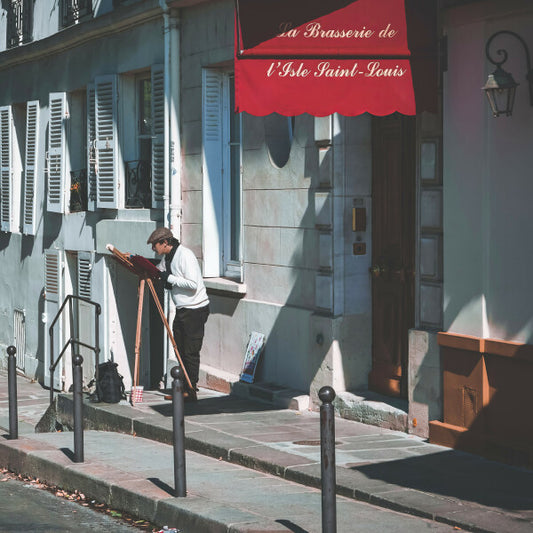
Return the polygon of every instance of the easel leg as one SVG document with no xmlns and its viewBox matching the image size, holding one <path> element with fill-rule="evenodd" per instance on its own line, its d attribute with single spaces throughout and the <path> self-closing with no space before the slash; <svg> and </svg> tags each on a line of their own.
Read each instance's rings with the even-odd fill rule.
<svg viewBox="0 0 533 533">
<path fill-rule="evenodd" d="M 192 391 L 193 387 L 184 365 L 177 348 L 172 331 L 169 325 L 158 297 L 153 284 L 152 280 L 148 278 L 147 281 L 148 285 L 154 301 L 158 309 L 159 313 L 173 347 L 176 356 L 185 377 L 186 382 Z"/>
<path fill-rule="evenodd" d="M 137 322 L 135 344 L 135 359 L 134 366 L 133 385 L 130 400 L 132 405 L 134 405 L 134 388 L 136 388 L 138 384 L 139 378 L 140 354 L 141 336 L 142 318 L 143 304 L 145 285 L 145 279 L 140 279 L 138 290 L 138 305 Z"/>
</svg>

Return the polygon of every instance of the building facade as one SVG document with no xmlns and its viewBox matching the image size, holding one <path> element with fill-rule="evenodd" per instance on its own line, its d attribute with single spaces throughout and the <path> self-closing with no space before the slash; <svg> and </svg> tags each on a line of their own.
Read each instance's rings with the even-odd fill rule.
<svg viewBox="0 0 533 533">
<path fill-rule="evenodd" d="M 299 391 L 315 404 L 319 387 L 331 384 L 338 393 L 337 408 L 347 416 L 359 417 L 350 407 L 373 392 L 403 400 L 408 414 L 401 428 L 427 437 L 431 420 L 460 427 L 450 415 L 449 390 L 459 390 L 464 402 L 473 398 L 474 410 L 459 413 L 465 429 L 489 403 L 490 393 L 471 384 L 451 381 L 446 349 L 464 349 L 464 336 L 472 337 L 478 360 L 488 345 L 486 339 L 500 340 L 499 348 L 530 343 L 528 301 L 527 198 L 531 120 L 524 80 L 520 80 L 513 117 L 493 119 L 480 89 L 490 68 L 484 50 L 487 37 L 505 25 L 531 42 L 531 9 L 526 2 L 439 2 L 434 37 L 440 43 L 436 87 L 438 108 L 411 116 L 284 116 L 235 113 L 235 3 L 229 0 L 3 2 L 0 19 L 0 106 L 2 159 L 0 255 L 4 273 L 0 293 L 0 345 L 17 345 L 19 369 L 48 383 L 50 362 L 73 334 L 90 345 L 97 330 L 100 338 L 99 361 L 113 359 L 131 387 L 138 312 L 138 279 L 115 261 L 106 244 L 156 260 L 145 240 L 152 230 L 164 224 L 199 258 L 212 305 L 202 352 L 201 384 L 227 391 L 238 381 L 250 333 L 261 332 L 267 339 L 255 379 L 273 391 Z M 155 306 L 147 294 L 141 314 L 140 383 L 157 388 L 173 356 Z M 72 314 L 63 313 L 54 325 L 53 348 L 48 330 L 69 293 L 93 301 L 102 308 L 98 316 L 92 304 L 76 299 Z M 67 356 L 55 374 L 57 388 L 68 388 L 70 371 Z M 87 377 L 94 373 L 95 355 L 82 345 Z M 170 319 L 174 310 L 159 290 Z"/>
<path fill-rule="evenodd" d="M 238 380 L 248 339 L 253 331 L 266 335 L 266 346 L 255 378 L 276 388 L 300 391 L 315 401 L 319 387 L 331 384 L 347 402 L 351 393 L 371 390 L 415 401 L 427 411 L 412 417 L 422 420 L 439 416 L 438 360 L 429 365 L 424 382 L 410 389 L 408 375 L 412 368 L 409 332 L 415 326 L 432 339 L 442 322 L 441 130 L 439 113 L 422 113 L 415 117 L 332 116 L 327 117 L 234 114 L 234 5 L 233 1 L 7 3 L 0 20 L 5 38 L 0 56 L 3 155 L 1 254 L 5 272 L 2 294 L 2 345 L 17 344 L 20 369 L 49 383 L 50 357 L 55 359 L 72 333 L 91 345 L 98 322 L 101 360 L 116 360 L 128 388 L 132 383 L 139 280 L 115 262 L 106 246 L 156 259 L 145 242 L 152 229 L 165 223 L 200 259 L 212 303 L 202 355 L 202 383 L 224 389 Z M 152 303 L 143 305 L 140 382 L 147 387 L 157 387 L 172 356 L 159 318 Z M 101 305 L 100 316 L 87 302 L 76 300 L 72 317 L 64 312 L 55 324 L 52 349 L 49 330 L 64 299 L 72 293 Z M 70 376 L 68 357 L 56 372 L 57 387 L 68 387 Z M 91 377 L 95 354 L 82 345 L 86 375 Z"/>
<path fill-rule="evenodd" d="M 433 441 L 472 450 L 497 459 L 524 465 L 533 466 L 533 434 L 530 427 L 521 417 L 521 407 L 530 403 L 532 325 L 530 268 L 532 260 L 529 239 L 532 223 L 528 202 L 531 180 L 532 156 L 529 148 L 533 129 L 533 102 L 530 51 L 533 46 L 533 6 L 528 2 L 479 2 L 453 3 L 443 12 L 443 24 L 448 43 L 448 67 L 444 77 L 444 276 L 443 329 L 437 339 L 442 359 L 443 391 L 443 416 L 431 424 L 430 436 Z M 494 117 L 481 88 L 496 69 L 496 63 L 501 63 L 501 68 L 512 74 L 518 85 L 512 114 Z"/>
</svg>

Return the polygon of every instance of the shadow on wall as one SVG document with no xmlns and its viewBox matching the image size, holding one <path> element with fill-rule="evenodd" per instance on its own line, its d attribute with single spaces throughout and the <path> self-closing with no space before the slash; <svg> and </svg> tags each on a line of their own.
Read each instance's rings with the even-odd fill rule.
<svg viewBox="0 0 533 533">
<path fill-rule="evenodd" d="M 343 358 L 347 356 L 342 353 L 343 335 L 355 335 L 335 326 L 336 319 L 331 311 L 317 309 L 316 277 L 320 263 L 320 244 L 319 237 L 321 230 L 333 240 L 331 215 L 322 217 L 330 221 L 321 227 L 315 204 L 316 193 L 322 191 L 330 194 L 328 201 L 333 201 L 332 187 L 324 188 L 321 182 L 325 176 L 332 181 L 333 164 L 327 158 L 319 160 L 319 150 L 314 138 L 314 116 L 303 115 L 296 118 L 292 153 L 286 165 L 278 170 L 272 163 L 264 142 L 257 133 L 255 154 L 246 153 L 247 163 L 259 167 L 269 164 L 273 182 L 279 184 L 277 189 L 273 189 L 269 200 L 278 204 L 263 207 L 272 216 L 263 219 L 261 239 L 279 237 L 279 243 L 261 242 L 258 246 L 258 263 L 266 263 L 264 258 L 271 255 L 279 260 L 266 265 L 261 276 L 270 271 L 272 285 L 261 287 L 254 286 L 250 292 L 251 301 L 279 302 L 281 306 L 269 329 L 268 317 L 257 312 L 257 317 L 250 318 L 245 327 L 250 331 L 256 330 L 266 334 L 267 342 L 256 373 L 256 382 L 273 383 L 307 392 L 319 373 L 324 372 L 325 380 L 332 380 L 333 366 L 342 370 Z M 246 116 L 246 120 L 252 122 L 248 129 L 261 133 L 266 123 L 263 118 Z M 289 219 L 286 224 L 275 216 L 281 205 L 285 211 L 278 216 Z M 231 317 L 237 308 L 236 303 L 232 308 L 228 308 L 224 314 Z M 280 294 L 279 288 L 285 286 L 291 287 L 286 295 Z M 245 256 L 246 268 L 255 261 Z M 296 203 L 291 207 L 289 195 L 293 195 Z M 302 192 L 307 194 L 306 201 L 302 201 Z M 287 250 L 294 250 L 290 256 L 285 255 Z M 331 361 L 332 357 L 337 357 L 339 361 Z M 335 211 L 332 205 L 325 208 Z M 333 254 L 333 248 L 326 253 Z"/>
<path fill-rule="evenodd" d="M 38 302 L 37 311 L 38 328 L 37 351 L 35 355 L 37 362 L 36 376 L 43 380 L 41 384 L 49 387 L 50 383 L 45 383 L 45 347 L 45 342 L 49 342 L 48 328 L 47 324 L 43 324 L 41 320 L 45 312 L 45 292 L 43 287 L 40 293 Z"/>
<path fill-rule="evenodd" d="M 9 245 L 11 238 L 11 233 L 0 232 L 0 251 L 3 251 L 7 249 Z"/>
</svg>

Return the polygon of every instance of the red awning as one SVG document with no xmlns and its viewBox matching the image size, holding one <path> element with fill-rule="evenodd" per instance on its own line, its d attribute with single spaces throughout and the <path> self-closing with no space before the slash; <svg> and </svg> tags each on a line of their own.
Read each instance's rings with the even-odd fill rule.
<svg viewBox="0 0 533 533">
<path fill-rule="evenodd" d="M 254 0 L 237 0 L 235 65 L 236 111 L 262 116 L 273 112 L 292 117 L 306 112 L 318 117 L 338 113 L 352 117 L 365 112 L 382 116 L 397 112 L 408 115 L 416 115 L 416 110 L 406 16 L 405 0 Z"/>
</svg>

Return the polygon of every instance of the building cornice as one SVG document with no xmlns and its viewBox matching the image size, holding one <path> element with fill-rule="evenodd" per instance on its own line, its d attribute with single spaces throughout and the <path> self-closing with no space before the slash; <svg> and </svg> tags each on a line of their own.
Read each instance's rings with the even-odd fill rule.
<svg viewBox="0 0 533 533">
<path fill-rule="evenodd" d="M 45 57 L 63 52 L 66 48 L 73 48 L 94 40 L 106 37 L 161 17 L 163 13 L 158 0 L 148 0 L 118 7 L 107 14 L 84 21 L 61 30 L 48 37 L 4 51 L 0 53 L 0 71 L 22 64 L 33 61 L 37 61 Z"/>
</svg>

